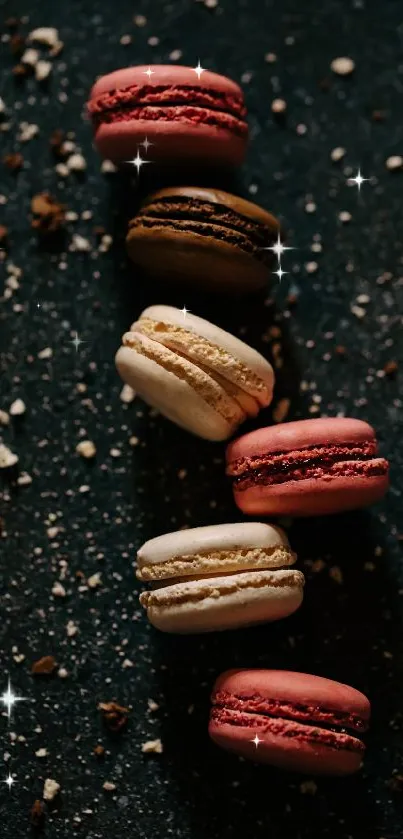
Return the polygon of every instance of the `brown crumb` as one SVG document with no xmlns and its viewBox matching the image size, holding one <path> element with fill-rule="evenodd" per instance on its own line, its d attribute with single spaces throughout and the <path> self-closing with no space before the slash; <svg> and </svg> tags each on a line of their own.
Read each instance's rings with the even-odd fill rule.
<svg viewBox="0 0 403 839">
<path fill-rule="evenodd" d="M 52 151 L 55 156 L 59 158 L 66 157 L 67 155 L 63 150 L 63 145 L 65 138 L 64 132 L 60 129 L 55 129 L 51 134 L 49 139 L 49 143 Z"/>
<path fill-rule="evenodd" d="M 65 211 L 64 206 L 57 201 L 47 192 L 36 194 L 32 199 L 31 204 L 31 211 L 33 215 L 31 225 L 40 235 L 45 236 L 56 233 L 62 228 L 65 218 Z"/>
<path fill-rule="evenodd" d="M 384 371 L 387 376 L 391 378 L 394 378 L 398 370 L 398 365 L 396 361 L 395 360 L 391 360 L 387 362 L 386 362 L 383 368 Z"/>
<path fill-rule="evenodd" d="M 275 406 L 272 413 L 273 420 L 277 423 L 281 423 L 285 419 L 288 414 L 290 407 L 291 403 L 290 399 L 286 398 L 282 398 Z"/>
<path fill-rule="evenodd" d="M 0 246 L 4 247 L 7 244 L 8 240 L 8 229 L 5 225 L 0 225 Z"/>
<path fill-rule="evenodd" d="M 347 352 L 346 348 L 342 345 L 339 345 L 335 347 L 335 353 L 338 357 L 343 358 L 345 358 L 347 354 Z"/>
<path fill-rule="evenodd" d="M 25 49 L 25 41 L 24 37 L 18 34 L 14 34 L 10 39 L 9 43 L 12 54 L 17 57 L 20 57 L 23 53 Z"/>
<path fill-rule="evenodd" d="M 40 828 L 44 825 L 45 819 L 45 805 L 40 799 L 35 800 L 30 813 L 30 822 L 33 827 Z"/>
<path fill-rule="evenodd" d="M 54 656 L 45 656 L 33 663 L 31 670 L 32 675 L 44 676 L 51 675 L 57 667 L 57 663 Z"/>
<path fill-rule="evenodd" d="M 295 306 L 298 302 L 298 295 L 290 292 L 287 296 L 286 301 L 288 306 L 291 307 Z"/>
<path fill-rule="evenodd" d="M 343 583 L 343 577 L 342 572 L 339 566 L 332 566 L 329 570 L 329 575 L 334 581 L 340 585 L 344 584 Z"/>
<path fill-rule="evenodd" d="M 27 64 L 26 66 L 20 63 L 16 65 L 15 65 L 12 70 L 13 75 L 18 79 L 22 79 L 26 77 L 29 73 L 30 69 Z"/>
<path fill-rule="evenodd" d="M 24 160 L 23 156 L 19 153 L 10 153 L 3 156 L 3 161 L 9 170 L 13 172 L 19 171 L 22 168 Z"/>
<path fill-rule="evenodd" d="M 373 121 L 378 122 L 383 122 L 386 118 L 386 112 L 383 110 L 376 109 L 372 111 L 371 117 Z"/>
<path fill-rule="evenodd" d="M 94 748 L 93 751 L 96 757 L 100 759 L 104 757 L 105 753 L 105 749 L 101 744 L 97 744 Z"/>
<path fill-rule="evenodd" d="M 394 792 L 403 792 L 403 774 L 394 774 L 387 782 L 387 786 Z"/>
<path fill-rule="evenodd" d="M 20 22 L 18 18 L 14 17 L 10 17 L 6 19 L 4 23 L 5 27 L 6 28 L 12 31 L 14 31 L 18 29 Z"/>
<path fill-rule="evenodd" d="M 99 703 L 98 709 L 102 711 L 104 723 L 110 731 L 116 733 L 121 731 L 127 725 L 129 710 L 115 702 L 108 702 L 106 703 Z"/>
</svg>

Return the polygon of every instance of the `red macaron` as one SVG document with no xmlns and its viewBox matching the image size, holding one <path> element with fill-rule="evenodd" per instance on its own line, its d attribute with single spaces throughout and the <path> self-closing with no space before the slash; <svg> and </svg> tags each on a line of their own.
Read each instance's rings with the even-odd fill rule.
<svg viewBox="0 0 403 839">
<path fill-rule="evenodd" d="M 241 437 L 227 447 L 227 474 L 232 477 L 235 503 L 246 514 L 304 516 L 325 514 L 363 507 L 379 500 L 388 489 L 388 461 L 380 457 L 374 430 L 366 422 L 347 418 L 318 418 L 287 423 L 278 426 L 262 428 Z"/>
<path fill-rule="evenodd" d="M 370 703 L 362 693 L 346 685 L 317 676 L 286 671 L 266 670 L 232 670 L 220 675 L 213 688 L 209 733 L 215 744 L 249 759 L 293 771 L 332 775 L 346 775 L 356 772 L 361 765 L 365 747 L 359 736 L 368 726 L 370 714 Z"/>
<path fill-rule="evenodd" d="M 100 78 L 92 88 L 87 108 L 94 127 L 96 147 L 102 156 L 117 163 L 134 159 L 140 147 L 142 158 L 164 163 L 185 162 L 204 162 L 210 166 L 221 165 L 235 166 L 241 163 L 245 154 L 248 131 L 243 93 L 237 84 L 225 77 L 210 71 L 176 65 L 133 66 L 116 71 Z M 144 152 L 144 141 L 148 146 Z"/>
</svg>

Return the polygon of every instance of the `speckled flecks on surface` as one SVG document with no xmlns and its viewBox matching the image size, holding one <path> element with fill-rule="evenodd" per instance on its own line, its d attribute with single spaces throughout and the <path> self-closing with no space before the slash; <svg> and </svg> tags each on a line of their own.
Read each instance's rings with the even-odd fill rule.
<svg viewBox="0 0 403 839">
<path fill-rule="evenodd" d="M 403 78 L 399 5 L 356 2 L 191 2 L 128 2 L 16 0 L 0 4 L 0 18 L 25 17 L 17 32 L 2 25 L 1 60 L 1 131 L 0 196 L 1 279 L 0 322 L 1 375 L 0 433 L 11 472 L 1 469 L 1 692 L 7 688 L 7 672 L 17 693 L 27 698 L 14 708 L 12 719 L 0 718 L 0 777 L 15 776 L 13 788 L 0 784 L 2 839 L 30 836 L 30 817 L 44 825 L 46 837 L 221 839 L 247 835 L 257 839 L 393 839 L 401 835 L 403 794 L 402 684 L 403 548 L 401 481 L 403 252 L 402 248 L 401 97 Z M 279 381 L 274 419 L 344 413 L 370 420 L 379 434 L 382 454 L 391 458 L 392 488 L 387 499 L 372 511 L 286 525 L 307 577 L 306 599 L 299 613 L 280 624 L 216 637 L 168 638 L 150 629 L 139 606 L 133 564 L 136 549 L 146 539 L 172 529 L 238 519 L 223 469 L 223 446 L 191 438 L 136 401 L 125 399 L 112 360 L 122 334 L 145 305 L 157 302 L 183 306 L 240 335 L 274 360 Z M 136 204 L 136 191 L 95 156 L 83 108 L 94 77 L 126 64 L 178 61 L 195 66 L 202 65 L 243 83 L 250 113 L 251 141 L 247 162 L 232 187 L 281 216 L 291 246 L 282 259 L 283 278 L 266 299 L 222 301 L 151 287 L 127 262 L 124 250 L 125 223 Z M 242 762 L 218 750 L 207 738 L 208 695 L 217 673 L 232 666 L 262 666 L 309 671 L 351 684 L 371 697 L 373 714 L 364 771 L 356 777 L 337 781 L 299 778 Z M 40 231 L 50 222 L 55 236 L 44 245 L 30 221 L 31 198 L 45 192 L 52 197 L 35 199 L 35 219 Z M 344 77 L 330 68 L 333 60 L 349 57 L 355 69 Z M 50 674 L 30 673 L 34 664 L 48 655 L 55 659 Z M 57 29 L 31 44 L 17 39 L 41 27 Z M 366 180 L 360 189 L 345 182 L 360 170 Z M 271 421 L 268 409 L 258 422 Z"/>
</svg>

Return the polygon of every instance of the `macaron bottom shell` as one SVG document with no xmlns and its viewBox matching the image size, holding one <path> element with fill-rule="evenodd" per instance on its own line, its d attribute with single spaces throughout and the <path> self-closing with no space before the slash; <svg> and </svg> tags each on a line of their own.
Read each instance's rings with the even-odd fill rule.
<svg viewBox="0 0 403 839">
<path fill-rule="evenodd" d="M 269 272 L 267 265 L 254 259 L 251 255 L 223 241 L 219 241 L 195 233 L 191 234 L 179 230 L 165 229 L 154 230 L 135 229 L 129 232 L 127 239 L 127 248 L 129 255 L 134 262 L 144 268 L 150 276 L 155 276 L 163 280 L 183 285 L 195 284 L 200 288 L 213 291 L 255 291 L 264 287 L 268 280 Z"/>
<path fill-rule="evenodd" d="M 253 714 L 251 718 L 250 725 L 234 725 L 220 722 L 218 717 L 210 720 L 209 735 L 218 746 L 255 762 L 268 764 L 285 770 L 311 774 L 339 776 L 352 774 L 360 770 L 364 751 L 349 751 L 343 748 L 338 749 L 321 743 L 317 740 L 311 741 L 302 725 L 287 721 L 287 735 L 270 731 L 270 721 L 263 732 L 260 726 L 254 727 Z"/>
<path fill-rule="evenodd" d="M 279 485 L 267 486 L 257 484 L 244 490 L 238 490 L 234 485 L 234 500 L 240 510 L 249 515 L 260 515 L 277 516 L 288 515 L 297 517 L 332 514 L 368 506 L 382 499 L 388 488 L 388 474 L 370 477 L 353 475 L 341 478 L 322 478 L 299 481 L 290 481 Z"/>
<path fill-rule="evenodd" d="M 184 634 L 219 631 L 269 622 L 284 618 L 296 611 L 302 603 L 304 578 L 301 572 L 293 570 L 274 570 L 249 572 L 177 583 L 142 594 L 140 600 L 147 610 L 148 619 L 157 628 L 165 632 Z"/>
</svg>

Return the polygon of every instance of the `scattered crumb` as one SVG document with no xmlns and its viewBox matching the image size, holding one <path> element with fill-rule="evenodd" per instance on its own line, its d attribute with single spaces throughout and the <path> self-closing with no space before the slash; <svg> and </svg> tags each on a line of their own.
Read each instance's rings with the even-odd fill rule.
<svg viewBox="0 0 403 839">
<path fill-rule="evenodd" d="M 330 156 L 332 161 L 334 162 L 338 162 L 345 156 L 346 150 L 342 147 L 335 147 L 331 152 Z"/>
<path fill-rule="evenodd" d="M 56 233 L 62 228 L 65 218 L 65 208 L 58 202 L 47 192 L 43 192 L 34 196 L 31 202 L 31 211 L 33 216 L 31 226 L 42 236 L 47 236 Z"/>
<path fill-rule="evenodd" d="M 22 399 L 18 398 L 11 405 L 9 409 L 9 412 L 11 416 L 15 417 L 20 416 L 24 414 L 26 410 L 26 408 L 25 404 Z"/>
<path fill-rule="evenodd" d="M 347 211 L 341 211 L 338 216 L 340 221 L 344 224 L 350 222 L 351 218 L 352 218 L 351 214 Z"/>
<path fill-rule="evenodd" d="M 35 828 L 39 828 L 43 827 L 45 820 L 45 807 L 44 803 L 40 800 L 36 799 L 31 809 L 30 816 L 30 821 L 31 825 Z"/>
<path fill-rule="evenodd" d="M 103 758 L 105 754 L 105 749 L 101 744 L 97 744 L 94 748 L 93 751 L 96 757 L 99 758 Z"/>
<path fill-rule="evenodd" d="M 43 797 L 45 801 L 52 801 L 60 791 L 60 784 L 53 779 L 47 778 L 44 783 Z"/>
<path fill-rule="evenodd" d="M 76 447 L 76 452 L 81 456 L 86 459 L 93 458 L 96 454 L 96 446 L 92 441 L 88 440 L 83 440 L 78 443 Z"/>
<path fill-rule="evenodd" d="M 286 112 L 287 108 L 287 104 L 285 100 L 277 98 L 272 101 L 271 106 L 272 113 L 277 116 L 284 116 Z"/>
<path fill-rule="evenodd" d="M 339 584 L 343 584 L 343 577 L 342 572 L 339 566 L 332 566 L 329 570 L 329 575 L 335 582 Z"/>
<path fill-rule="evenodd" d="M 4 444 L 0 444 L 0 469 L 5 469 L 10 468 L 15 465 L 18 461 L 18 456 L 14 453 Z"/>
<path fill-rule="evenodd" d="M 135 436 L 131 436 L 129 439 L 129 444 L 134 447 L 135 445 L 136 447 L 139 443 L 139 438 Z"/>
<path fill-rule="evenodd" d="M 149 698 L 147 702 L 149 711 L 152 712 L 154 712 L 158 710 L 160 706 L 159 705 L 158 703 L 153 700 L 154 699 Z"/>
<path fill-rule="evenodd" d="M 272 412 L 273 421 L 277 423 L 281 423 L 285 419 L 288 414 L 290 408 L 291 402 L 289 398 L 281 398 L 275 406 Z"/>
<path fill-rule="evenodd" d="M 69 171 L 78 172 L 82 172 L 86 170 L 87 166 L 86 161 L 82 154 L 78 153 L 73 153 L 67 160 L 66 164 Z"/>
<path fill-rule="evenodd" d="M 49 347 L 46 347 L 38 353 L 38 358 L 42 360 L 51 358 L 53 354 L 53 350 Z"/>
<path fill-rule="evenodd" d="M 300 792 L 303 794 L 315 795 L 317 791 L 317 784 L 313 781 L 307 780 L 309 781 L 305 781 L 300 784 Z"/>
<path fill-rule="evenodd" d="M 347 57 L 338 57 L 332 61 L 330 66 L 332 71 L 336 74 L 343 76 L 349 75 L 354 72 L 355 67 L 355 63 L 351 58 Z"/>
<path fill-rule="evenodd" d="M 96 572 L 91 576 L 87 579 L 87 584 L 89 588 L 93 589 L 101 585 L 102 583 L 101 577 L 101 573 L 100 572 Z"/>
<path fill-rule="evenodd" d="M 103 784 L 103 789 L 106 791 L 113 791 L 116 789 L 116 785 L 112 782 L 108 781 L 105 781 Z"/>
<path fill-rule="evenodd" d="M 40 676 L 44 676 L 51 675 L 57 667 L 57 663 L 54 656 L 45 656 L 33 663 L 31 670 L 32 675 Z"/>
<path fill-rule="evenodd" d="M 153 740 L 147 741 L 143 743 L 141 748 L 143 753 L 147 754 L 151 753 L 156 754 L 161 754 L 163 751 L 163 747 L 162 743 L 160 739 Z"/>
<path fill-rule="evenodd" d="M 18 152 L 6 154 L 3 158 L 4 163 L 8 169 L 12 172 L 17 172 L 23 167 L 24 159 L 21 153 Z"/>
<path fill-rule="evenodd" d="M 66 627 L 68 637 L 73 637 L 79 632 L 78 628 L 74 622 L 75 621 L 69 620 Z"/>
<path fill-rule="evenodd" d="M 135 398 L 136 394 L 134 390 L 127 384 L 125 384 L 122 389 L 120 393 L 120 397 L 121 401 L 127 404 L 131 403 Z"/>
<path fill-rule="evenodd" d="M 398 370 L 398 364 L 395 360 L 391 360 L 387 362 L 386 362 L 383 368 L 384 371 L 387 377 L 394 378 Z"/>
<path fill-rule="evenodd" d="M 9 425 L 9 415 L 6 411 L 2 410 L 0 410 L 0 425 L 7 426 Z"/>
<path fill-rule="evenodd" d="M 58 674 L 57 672 L 58 677 L 64 679 L 68 677 L 68 672 L 65 667 L 61 667 L 60 669 L 59 667 Z"/>
<path fill-rule="evenodd" d="M 48 754 L 48 752 L 46 748 L 40 748 L 35 752 L 35 756 L 39 758 L 43 758 L 47 756 Z"/>
<path fill-rule="evenodd" d="M 114 447 L 110 449 L 110 456 L 114 458 L 118 458 L 121 457 L 122 453 L 121 450 L 115 447 Z"/>
<path fill-rule="evenodd" d="M 55 596 L 64 598 L 65 596 L 66 598 L 66 591 L 64 587 L 60 582 L 56 581 L 53 586 L 52 589 L 52 594 Z"/>
<path fill-rule="evenodd" d="M 104 722 L 109 730 L 115 733 L 120 731 L 127 725 L 129 711 L 126 707 L 121 706 L 117 703 L 112 701 L 113 702 L 101 703 L 98 704 L 98 708 L 102 713 Z"/>
<path fill-rule="evenodd" d="M 52 64 L 48 61 L 44 60 L 40 60 L 36 63 L 35 70 L 35 77 L 38 82 L 42 82 L 48 78 L 52 70 Z"/>
<path fill-rule="evenodd" d="M 313 213 L 315 212 L 317 208 L 315 203 L 312 201 L 308 201 L 305 206 L 305 211 L 308 213 Z"/>
<path fill-rule="evenodd" d="M 59 44 L 59 37 L 57 29 L 50 27 L 40 27 L 31 31 L 28 36 L 27 41 L 30 42 L 35 42 L 53 49 L 55 47 Z"/>
<path fill-rule="evenodd" d="M 401 156 L 395 155 L 394 156 L 390 156 L 386 161 L 386 167 L 389 171 L 393 171 L 401 169 L 403 165 L 403 159 Z"/>
<path fill-rule="evenodd" d="M 111 174 L 117 172 L 117 168 L 113 162 L 107 159 L 102 162 L 101 167 L 101 172 L 104 174 Z"/>
</svg>

